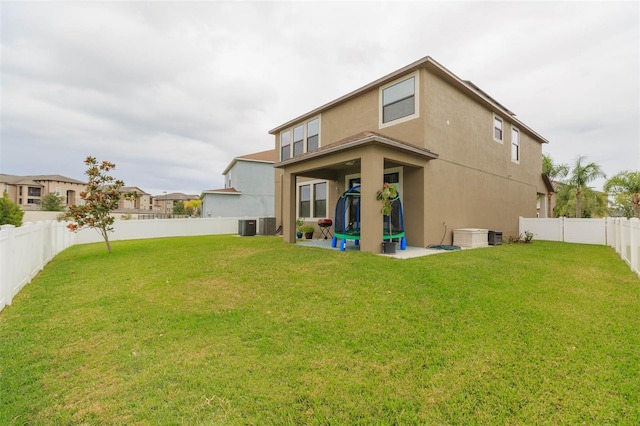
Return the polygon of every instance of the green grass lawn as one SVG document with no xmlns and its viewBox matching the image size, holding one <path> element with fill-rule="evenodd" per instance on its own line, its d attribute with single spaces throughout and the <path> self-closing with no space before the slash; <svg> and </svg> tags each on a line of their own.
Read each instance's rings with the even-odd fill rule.
<svg viewBox="0 0 640 426">
<path fill-rule="evenodd" d="M 111 256 L 102 244 L 75 246 L 58 255 L 0 314 L 0 424 L 186 424 L 413 424 L 462 425 L 594 424 L 640 425 L 640 280 L 609 247 L 535 241 L 529 245 L 508 245 L 401 260 L 365 253 L 332 251 L 285 244 L 277 237 L 213 236 L 114 242 Z"/>
</svg>

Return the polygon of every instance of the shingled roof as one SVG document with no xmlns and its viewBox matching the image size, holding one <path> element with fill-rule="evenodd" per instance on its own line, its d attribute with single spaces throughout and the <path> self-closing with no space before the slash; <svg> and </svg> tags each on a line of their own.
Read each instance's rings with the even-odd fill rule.
<svg viewBox="0 0 640 426">
<path fill-rule="evenodd" d="M 75 179 L 60 175 L 33 175 L 21 176 L 5 174 L 0 174 L 0 182 L 3 182 L 15 185 L 32 185 L 35 183 L 45 181 L 50 181 L 70 183 L 77 184 L 86 185 L 86 182 L 80 181 Z"/>
<path fill-rule="evenodd" d="M 236 157 L 232 160 L 225 170 L 222 173 L 222 175 L 226 175 L 231 168 L 239 161 L 259 162 L 264 163 L 275 163 L 276 159 L 276 153 L 275 149 L 270 149 L 272 150 L 263 151 L 245 155 Z"/>
</svg>

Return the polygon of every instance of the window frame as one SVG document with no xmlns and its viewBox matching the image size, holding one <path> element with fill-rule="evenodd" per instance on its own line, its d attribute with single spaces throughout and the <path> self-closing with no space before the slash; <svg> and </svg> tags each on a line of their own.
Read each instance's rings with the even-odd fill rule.
<svg viewBox="0 0 640 426">
<path fill-rule="evenodd" d="M 42 188 L 38 187 L 28 187 L 27 196 L 30 197 L 41 197 L 42 195 Z"/>
<path fill-rule="evenodd" d="M 493 114 L 492 127 L 492 134 L 493 140 L 501 144 L 503 144 L 504 140 L 504 119 L 498 115 L 497 114 Z M 496 121 L 500 121 L 500 137 L 499 140 L 496 136 Z"/>
<path fill-rule="evenodd" d="M 281 161 L 284 161 L 289 159 L 292 158 L 291 145 L 292 133 L 291 135 L 292 129 L 287 129 L 287 130 L 280 132 L 280 157 Z M 285 134 L 289 134 L 289 139 L 287 145 L 283 145 L 283 137 Z M 286 158 L 284 158 L 285 147 L 287 147 L 288 154 Z"/>
<path fill-rule="evenodd" d="M 317 136 L 317 145 L 313 150 L 320 148 L 321 144 L 321 117 L 318 115 L 302 121 L 298 122 L 279 133 L 280 161 L 284 161 L 309 152 L 309 124 L 317 120 L 318 124 L 318 132 L 310 136 L 312 137 Z M 302 128 L 302 139 L 295 139 L 295 130 L 300 128 Z M 286 145 L 282 145 L 283 135 L 289 133 L 289 143 Z M 302 148 L 302 152 L 296 152 L 296 144 L 301 143 Z M 288 157 L 284 158 L 283 152 L 284 153 L 287 146 L 288 146 Z"/>
<path fill-rule="evenodd" d="M 379 119 L 379 129 L 399 124 L 418 118 L 420 115 L 420 75 L 419 71 L 415 71 L 379 87 L 379 97 L 378 101 Z M 414 79 L 414 88 L 413 92 L 414 104 L 414 112 L 405 116 L 394 119 L 384 123 L 384 92 L 388 89 L 404 82 L 412 78 Z M 398 99 L 394 103 L 399 101 Z M 402 98 L 407 99 L 408 97 Z"/>
<path fill-rule="evenodd" d="M 301 155 L 305 152 L 304 146 L 305 144 L 305 131 L 306 123 L 305 123 L 294 126 L 292 129 L 292 135 L 293 135 L 292 139 L 293 157 Z M 299 140 L 296 136 L 297 133 L 301 133 L 300 134 Z M 299 153 L 297 151 L 299 146 Z"/>
<path fill-rule="evenodd" d="M 312 195 L 313 210 L 311 216 L 312 217 L 318 219 L 327 217 L 328 205 L 328 181 L 323 181 L 321 182 L 317 182 L 312 185 L 313 190 Z M 324 201 L 324 215 L 319 215 L 315 212 L 318 207 L 318 201 Z M 325 185 L 324 191 L 323 198 L 318 198 L 318 192 L 317 187 L 321 185 Z"/>
<path fill-rule="evenodd" d="M 521 147 L 520 140 L 521 142 L 520 134 L 521 136 L 520 130 L 516 127 L 512 125 L 511 140 L 511 161 L 519 165 L 521 157 Z M 517 143 L 514 142 L 514 134 L 517 134 Z M 514 148 L 516 154 L 514 159 Z"/>
<path fill-rule="evenodd" d="M 329 205 L 329 181 L 325 180 L 311 180 L 297 183 L 296 200 L 296 217 L 304 218 L 302 220 L 314 220 L 327 217 Z M 325 184 L 324 198 L 325 204 L 325 211 L 320 216 L 316 212 L 316 204 L 318 200 L 316 196 L 316 185 Z M 309 216 L 303 216 L 301 206 L 302 200 L 302 187 L 306 187 L 309 186 L 309 200 L 307 201 L 309 204 Z"/>
<path fill-rule="evenodd" d="M 316 137 L 316 145 L 313 149 L 315 152 L 320 146 L 319 141 L 320 143 L 320 118 L 319 116 L 307 121 L 305 124 L 305 142 L 306 152 L 310 152 L 309 147 L 309 141 L 311 137 Z M 313 121 L 317 121 L 317 132 L 310 136 L 309 130 L 309 126 Z"/>
</svg>

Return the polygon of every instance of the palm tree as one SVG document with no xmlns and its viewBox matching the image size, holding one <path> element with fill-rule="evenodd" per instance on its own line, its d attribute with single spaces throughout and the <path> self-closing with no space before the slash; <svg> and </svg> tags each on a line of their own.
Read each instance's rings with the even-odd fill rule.
<svg viewBox="0 0 640 426">
<path fill-rule="evenodd" d="M 640 218 L 640 171 L 623 171 L 606 181 L 604 188 L 605 191 L 614 195 L 618 198 L 630 203 L 632 207 L 633 216 Z"/>
<path fill-rule="evenodd" d="M 558 187 L 562 181 L 567 175 L 569 171 L 568 165 L 564 164 L 555 164 L 552 159 L 550 155 L 546 154 L 542 154 L 542 172 L 547 175 L 547 176 L 551 182 L 554 189 L 554 192 L 558 193 Z M 551 207 L 552 193 L 547 193 L 547 207 L 549 211 L 547 212 L 547 216 L 551 218 Z"/>
<path fill-rule="evenodd" d="M 588 157 L 581 155 L 576 158 L 576 159 L 567 184 L 576 190 L 576 217 L 578 218 L 582 217 L 582 212 L 581 207 L 583 194 L 588 187 L 587 185 L 598 178 L 606 178 L 606 174 L 602 171 L 600 166 L 593 162 L 585 163 Z"/>
<path fill-rule="evenodd" d="M 542 171 L 548 176 L 551 181 L 559 181 L 563 179 L 568 175 L 569 171 L 569 166 L 565 164 L 555 164 L 549 154 L 542 154 Z"/>
</svg>

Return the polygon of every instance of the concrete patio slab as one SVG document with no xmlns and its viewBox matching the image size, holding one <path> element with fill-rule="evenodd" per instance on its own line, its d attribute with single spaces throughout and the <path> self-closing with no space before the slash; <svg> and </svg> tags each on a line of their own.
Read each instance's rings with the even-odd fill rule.
<svg viewBox="0 0 640 426">
<path fill-rule="evenodd" d="M 397 249 L 395 255 L 381 254 L 379 255 L 400 259 L 407 259 L 442 253 L 449 253 L 454 251 L 410 246 L 407 246 L 406 250 Z M 327 249 L 339 251 L 339 248 L 335 248 L 331 247 L 331 239 L 314 239 L 312 240 L 299 240 L 295 243 L 301 246 Z M 346 246 L 346 251 L 360 251 L 360 247 L 355 245 L 351 240 Z M 465 250 L 468 248 L 464 248 L 461 250 Z"/>
</svg>

